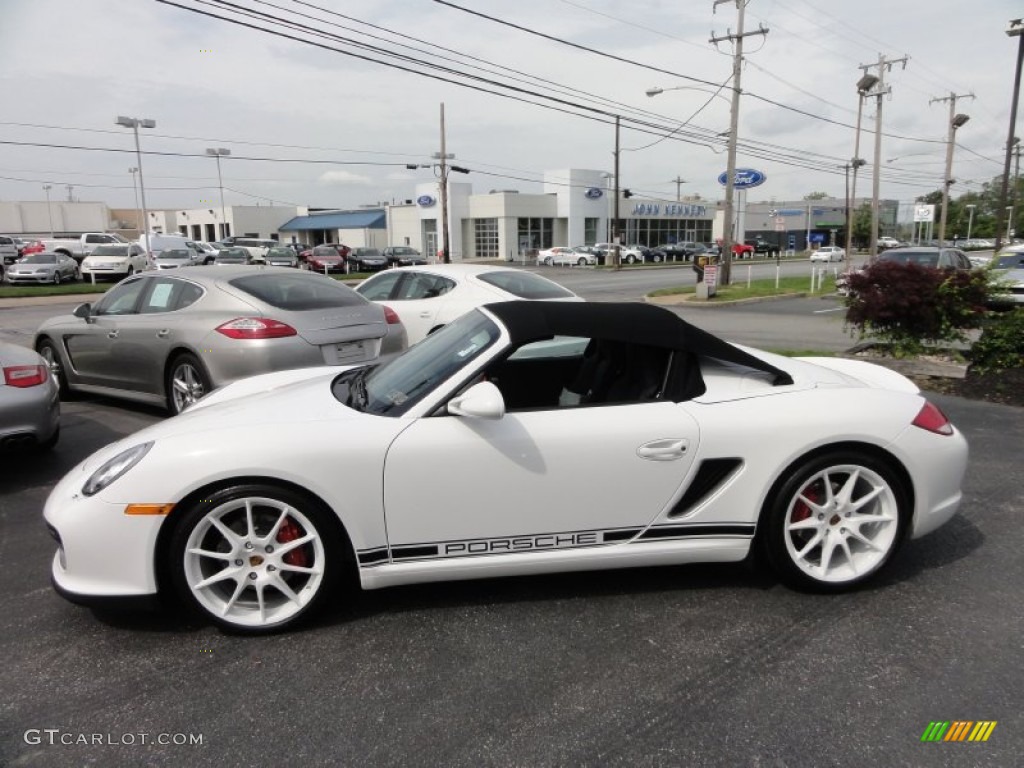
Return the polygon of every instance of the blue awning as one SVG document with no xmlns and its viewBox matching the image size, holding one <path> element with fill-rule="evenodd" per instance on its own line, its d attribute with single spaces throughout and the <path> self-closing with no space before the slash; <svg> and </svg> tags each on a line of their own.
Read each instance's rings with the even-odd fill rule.
<svg viewBox="0 0 1024 768">
<path fill-rule="evenodd" d="M 309 215 L 296 217 L 279 227 L 279 231 L 343 230 L 348 229 L 386 229 L 386 212 L 376 209 L 369 211 L 341 212 Z"/>
</svg>

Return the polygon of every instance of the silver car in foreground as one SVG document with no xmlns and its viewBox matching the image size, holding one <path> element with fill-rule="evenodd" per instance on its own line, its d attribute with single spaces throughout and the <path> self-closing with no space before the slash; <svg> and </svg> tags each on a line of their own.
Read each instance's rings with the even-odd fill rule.
<svg viewBox="0 0 1024 768">
<path fill-rule="evenodd" d="M 57 385 L 43 358 L 31 349 L 6 342 L 0 342 L 0 450 L 11 451 L 40 448 L 49 449 L 58 441 L 60 427 L 60 406 Z"/>
<path fill-rule="evenodd" d="M 368 301 L 351 289 L 329 277 L 293 269 L 256 266 L 225 266 L 217 268 L 186 266 L 170 272 L 150 271 L 127 278 L 109 290 L 96 305 L 82 304 L 72 314 L 49 319 L 37 331 L 33 346 L 48 361 L 64 392 L 83 391 L 163 405 L 174 415 L 216 387 L 254 374 L 305 367 L 366 362 L 405 350 L 408 335 L 395 312 Z"/>
<path fill-rule="evenodd" d="M 78 279 L 80 275 L 78 263 L 71 257 L 61 253 L 45 252 L 40 252 L 23 257 L 8 268 L 6 272 L 5 278 L 10 284 L 21 283 L 35 283 L 40 284 L 49 283 L 57 285 L 65 281 L 71 282 Z"/>
</svg>

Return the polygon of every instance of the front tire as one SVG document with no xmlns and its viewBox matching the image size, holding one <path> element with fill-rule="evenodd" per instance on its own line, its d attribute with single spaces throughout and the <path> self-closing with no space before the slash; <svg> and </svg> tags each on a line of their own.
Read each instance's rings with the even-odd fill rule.
<svg viewBox="0 0 1024 768">
<path fill-rule="evenodd" d="M 760 542 L 768 561 L 782 580 L 799 589 L 822 592 L 836 592 L 851 588 L 871 578 L 886 566 L 902 542 L 911 514 L 909 495 L 899 474 L 881 459 L 855 451 L 843 451 L 822 455 L 795 466 L 790 477 L 778 488 L 767 510 Z"/>
<path fill-rule="evenodd" d="M 258 634 L 289 629 L 316 613 L 329 598 L 345 569 L 347 548 L 341 530 L 328 509 L 304 494 L 270 485 L 249 484 L 223 488 L 195 502 L 178 521 L 169 546 L 169 570 L 174 588 L 180 599 L 195 612 L 225 630 L 249 634 Z"/>
<path fill-rule="evenodd" d="M 581 257 L 577 261 L 577 266 L 582 267 L 587 266 L 587 259 Z"/>
<path fill-rule="evenodd" d="M 59 271 L 55 271 L 53 275 L 52 281 L 53 285 L 57 286 L 61 284 L 62 280 L 61 275 Z"/>
<path fill-rule="evenodd" d="M 176 415 L 211 391 L 212 387 L 209 377 L 200 361 L 193 355 L 189 353 L 182 353 L 175 358 L 168 370 L 165 384 L 167 404 L 167 408 L 171 415 Z"/>
</svg>

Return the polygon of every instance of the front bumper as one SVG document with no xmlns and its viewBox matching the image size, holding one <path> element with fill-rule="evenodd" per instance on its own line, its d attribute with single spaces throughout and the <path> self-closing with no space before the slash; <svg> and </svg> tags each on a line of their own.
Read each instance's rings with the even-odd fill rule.
<svg viewBox="0 0 1024 768">
<path fill-rule="evenodd" d="M 44 507 L 44 518 L 58 544 L 58 550 L 53 559 L 51 577 L 55 588 L 62 594 L 79 597 L 74 602 L 96 599 L 155 595 L 157 591 L 155 568 L 155 550 L 158 533 L 165 519 L 161 516 L 129 516 L 124 514 L 125 504 L 105 502 L 100 496 L 86 497 L 80 491 L 89 475 L 82 464 L 65 476 L 52 491 Z"/>
<path fill-rule="evenodd" d="M 10 284 L 22 283 L 45 284 L 53 282 L 53 273 L 33 274 L 19 274 L 8 271 L 5 278 Z"/>
</svg>

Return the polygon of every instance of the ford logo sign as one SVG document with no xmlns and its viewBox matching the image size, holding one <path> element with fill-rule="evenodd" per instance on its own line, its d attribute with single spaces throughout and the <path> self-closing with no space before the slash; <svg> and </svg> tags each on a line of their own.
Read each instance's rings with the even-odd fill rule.
<svg viewBox="0 0 1024 768">
<path fill-rule="evenodd" d="M 766 182 L 767 176 L 762 172 L 754 169 L 744 168 L 736 168 L 734 178 L 734 189 L 747 189 L 756 187 Z M 718 181 L 722 186 L 727 186 L 727 172 L 722 172 L 718 177 Z"/>
<path fill-rule="evenodd" d="M 586 190 L 584 194 L 586 198 L 594 200 L 601 198 L 603 195 L 603 191 L 599 188 L 595 187 L 591 187 Z"/>
<path fill-rule="evenodd" d="M 418 197 L 417 200 L 417 204 L 422 207 L 429 207 L 434 205 L 436 201 L 434 197 L 425 194 Z"/>
</svg>

